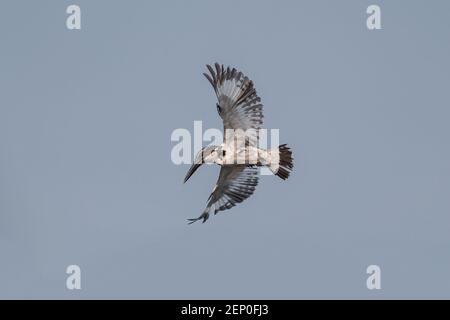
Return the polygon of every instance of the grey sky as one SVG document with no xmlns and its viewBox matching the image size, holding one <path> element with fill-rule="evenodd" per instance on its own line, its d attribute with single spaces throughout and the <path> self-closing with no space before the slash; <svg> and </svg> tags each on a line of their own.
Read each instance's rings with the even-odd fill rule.
<svg viewBox="0 0 450 320">
<path fill-rule="evenodd" d="M 438 298 L 450 298 L 450 200 L 449 99 L 450 61 L 450 3 L 446 1 L 199 1 L 11 1 L 2 1 L 0 18 L 0 298 Z M 253 79 L 265 106 L 265 127 L 280 129 L 280 140 L 293 148 L 296 169 L 288 181 L 265 175 L 251 199 L 210 219 L 206 224 L 187 225 L 185 220 L 199 215 L 217 178 L 219 167 L 201 168 L 185 185 L 181 184 L 188 166 L 174 166 L 170 160 L 170 133 L 176 128 L 193 128 L 193 120 L 203 120 L 205 127 L 221 127 L 212 89 L 202 74 L 205 64 L 217 61 L 240 69 Z M 82 31 L 68 31 L 65 25 L 65 8 L 74 2 L 82 8 Z M 375 2 L 382 8 L 382 31 L 366 30 L 366 7 Z M 82 291 L 67 291 L 65 268 L 72 263 L 82 268 Z M 382 291 L 367 291 L 365 270 L 372 263 L 382 267 Z"/>
</svg>

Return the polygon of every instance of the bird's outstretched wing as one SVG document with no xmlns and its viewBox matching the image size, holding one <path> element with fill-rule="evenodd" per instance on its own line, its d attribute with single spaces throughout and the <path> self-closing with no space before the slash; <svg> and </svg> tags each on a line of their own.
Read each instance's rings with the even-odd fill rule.
<svg viewBox="0 0 450 320">
<path fill-rule="evenodd" d="M 258 183 L 258 167 L 251 167 L 243 165 L 232 165 L 230 166 L 222 166 L 220 172 L 218 180 L 210 196 L 209 195 L 207 206 L 202 215 L 194 219 L 189 219 L 190 223 L 192 223 L 203 218 L 203 223 L 208 219 L 210 211 L 213 211 L 215 215 L 217 212 L 232 208 L 238 203 L 240 203 L 252 195 Z"/>
<path fill-rule="evenodd" d="M 252 195 L 258 183 L 258 167 L 250 167 L 243 165 L 233 165 L 231 166 L 222 166 L 220 172 L 218 180 L 215 187 L 208 200 L 208 206 L 214 209 L 214 213 L 228 209 L 243 201 Z"/>
<path fill-rule="evenodd" d="M 256 146 L 258 141 L 258 129 L 260 129 L 263 122 L 263 116 L 261 100 L 257 94 L 252 81 L 241 72 L 229 67 L 225 69 L 223 65 L 216 63 L 214 67 L 207 65 L 210 74 L 204 73 L 204 76 L 209 80 L 215 91 L 218 100 L 217 109 L 223 121 L 224 126 L 224 130 L 229 129 L 241 129 L 248 132 L 247 143 L 249 145 Z"/>
</svg>

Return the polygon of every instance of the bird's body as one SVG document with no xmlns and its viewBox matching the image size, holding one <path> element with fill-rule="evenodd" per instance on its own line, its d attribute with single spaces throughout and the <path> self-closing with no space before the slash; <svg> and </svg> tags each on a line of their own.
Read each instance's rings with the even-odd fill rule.
<svg viewBox="0 0 450 320">
<path fill-rule="evenodd" d="M 266 166 L 276 175 L 284 180 L 288 178 L 293 166 L 292 152 L 285 144 L 271 149 L 263 149 L 258 147 L 259 135 L 259 130 L 262 124 L 262 105 L 251 80 L 235 69 L 225 68 L 216 63 L 215 70 L 210 66 L 206 65 L 211 74 L 204 74 L 213 87 L 218 99 L 217 110 L 224 123 L 225 138 L 223 143 L 218 146 L 209 146 L 202 149 L 197 155 L 184 180 L 186 182 L 195 171 L 204 163 L 214 163 L 221 166 L 219 177 L 208 200 L 204 212 L 197 218 L 188 220 L 192 223 L 201 219 L 205 222 L 208 218 L 211 211 L 215 213 L 224 210 L 229 209 L 252 195 L 258 182 L 258 167 Z"/>
<path fill-rule="evenodd" d="M 223 143 L 218 146 L 213 146 L 211 154 L 203 159 L 205 162 L 217 164 L 221 166 L 226 165 L 236 165 L 241 164 L 263 166 L 272 164 L 276 166 L 278 164 L 274 158 L 278 156 L 278 148 L 271 149 L 271 150 L 259 148 L 254 146 L 235 146 Z"/>
</svg>

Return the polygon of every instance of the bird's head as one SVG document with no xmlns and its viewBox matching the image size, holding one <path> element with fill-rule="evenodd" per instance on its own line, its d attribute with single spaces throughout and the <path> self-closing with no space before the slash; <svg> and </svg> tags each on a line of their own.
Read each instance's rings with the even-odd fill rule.
<svg viewBox="0 0 450 320">
<path fill-rule="evenodd" d="M 184 183 L 188 180 L 199 167 L 204 163 L 214 163 L 219 157 L 219 151 L 217 146 L 206 146 L 208 147 L 203 147 L 197 154 L 195 158 L 193 163 L 188 171 L 184 180 Z"/>
</svg>

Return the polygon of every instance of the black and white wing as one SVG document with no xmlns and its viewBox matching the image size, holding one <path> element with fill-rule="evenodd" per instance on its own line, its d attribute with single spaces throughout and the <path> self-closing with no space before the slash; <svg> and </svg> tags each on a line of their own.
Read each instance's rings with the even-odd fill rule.
<svg viewBox="0 0 450 320">
<path fill-rule="evenodd" d="M 215 215 L 217 212 L 232 208 L 238 203 L 242 202 L 253 194 L 258 182 L 258 168 L 241 165 L 235 165 L 231 166 L 222 166 L 220 172 L 218 180 L 211 194 L 208 199 L 206 208 L 198 218 L 188 219 L 191 223 L 203 219 L 204 223 L 209 217 L 210 212 L 213 211 Z"/>
<path fill-rule="evenodd" d="M 209 80 L 215 91 L 218 100 L 217 107 L 219 114 L 223 120 L 224 130 L 229 129 L 242 129 L 248 133 L 247 140 L 247 145 L 256 146 L 258 141 L 258 129 L 260 129 L 263 122 L 263 116 L 261 100 L 257 94 L 252 81 L 241 72 L 227 67 L 225 70 L 223 65 L 216 63 L 214 68 L 207 64 L 210 74 L 204 73 L 205 77 Z"/>
<path fill-rule="evenodd" d="M 222 166 L 220 172 L 218 180 L 208 200 L 207 208 L 214 210 L 214 214 L 221 211 L 231 208 L 237 204 L 242 202 L 251 196 L 255 190 L 258 182 L 258 167 L 250 167 L 243 165 L 234 165 L 232 166 Z"/>
</svg>

